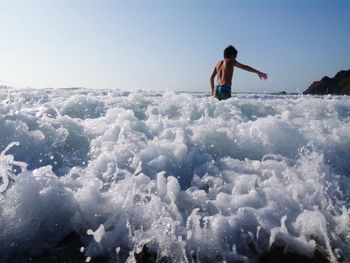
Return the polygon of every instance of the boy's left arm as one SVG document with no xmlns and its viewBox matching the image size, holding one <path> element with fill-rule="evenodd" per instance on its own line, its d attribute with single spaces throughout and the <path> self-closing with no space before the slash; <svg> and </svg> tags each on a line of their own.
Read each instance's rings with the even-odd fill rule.
<svg viewBox="0 0 350 263">
<path fill-rule="evenodd" d="M 210 78 L 211 92 L 211 96 L 214 96 L 214 80 L 217 73 L 216 68 L 217 67 L 215 67 Z"/>
</svg>

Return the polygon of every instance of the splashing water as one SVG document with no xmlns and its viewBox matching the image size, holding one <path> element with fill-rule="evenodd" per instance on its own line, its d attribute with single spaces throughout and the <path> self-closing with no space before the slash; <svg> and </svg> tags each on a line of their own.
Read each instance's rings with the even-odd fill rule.
<svg viewBox="0 0 350 263">
<path fill-rule="evenodd" d="M 35 256 L 53 248 L 71 232 L 77 233 L 84 245 L 78 247 L 87 262 L 97 256 L 104 255 L 118 262 L 135 262 L 139 253 L 147 251 L 151 257 L 176 262 L 255 262 L 274 245 L 281 245 L 285 250 L 312 257 L 317 247 L 333 262 L 341 260 L 349 261 L 350 229 L 349 203 L 350 199 L 350 103 L 347 97 L 288 95 L 284 96 L 239 94 L 229 100 L 220 102 L 202 94 L 140 92 L 130 93 L 120 91 L 75 89 L 49 90 L 0 90 L 0 261 L 11 262 L 15 255 Z"/>
<path fill-rule="evenodd" d="M 1 193 L 5 192 L 8 188 L 10 184 L 10 179 L 15 180 L 9 175 L 11 175 L 12 167 L 16 166 L 20 168 L 22 173 L 25 173 L 27 168 L 27 164 L 23 162 L 15 161 L 13 156 L 11 155 L 6 155 L 7 152 L 14 146 L 18 146 L 20 142 L 11 142 L 0 154 L 0 176 L 2 183 L 0 186 L 0 193 Z M 15 168 L 12 172 L 17 172 Z"/>
</svg>

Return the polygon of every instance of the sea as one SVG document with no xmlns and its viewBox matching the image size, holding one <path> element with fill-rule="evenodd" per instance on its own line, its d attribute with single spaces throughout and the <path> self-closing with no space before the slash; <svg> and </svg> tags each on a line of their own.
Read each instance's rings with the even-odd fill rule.
<svg viewBox="0 0 350 263">
<path fill-rule="evenodd" d="M 260 94 L 238 93 L 228 100 L 219 101 L 209 96 L 208 92 L 163 92 L 73 88 L 61 89 L 17 89 L 1 86 L 0 91 L 0 262 L 33 262 L 44 254 L 48 258 L 52 251 L 65 250 L 86 263 L 99 259 L 108 262 L 259 262 L 276 247 L 286 252 L 312 259 L 317 251 L 330 262 L 350 262 L 350 101 L 348 96 L 316 96 L 297 94 Z"/>
</svg>

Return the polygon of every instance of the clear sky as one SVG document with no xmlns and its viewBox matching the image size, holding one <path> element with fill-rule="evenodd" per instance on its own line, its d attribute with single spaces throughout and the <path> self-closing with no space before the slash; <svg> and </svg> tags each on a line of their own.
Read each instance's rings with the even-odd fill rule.
<svg viewBox="0 0 350 263">
<path fill-rule="evenodd" d="M 20 88 L 28 87 L 41 88 L 51 87 L 56 88 L 77 87 L 131 90 L 159 90 L 210 91 L 209 78 L 216 62 L 222 58 L 222 50 L 231 43 L 239 50 L 237 61 L 269 73 L 269 80 L 261 81 L 255 74 L 236 69 L 234 74 L 233 91 L 253 92 L 257 91 L 268 92 L 285 91 L 292 92 L 305 90 L 314 80 L 318 80 L 325 75 L 332 76 L 341 69 L 350 69 L 350 0 L 344 0 L 186 0 L 49 0 L 0 0 L 0 84 Z"/>
</svg>

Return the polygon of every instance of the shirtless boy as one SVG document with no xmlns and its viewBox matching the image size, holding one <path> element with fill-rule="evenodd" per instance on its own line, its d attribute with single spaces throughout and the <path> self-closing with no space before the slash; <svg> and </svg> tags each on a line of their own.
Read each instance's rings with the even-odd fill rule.
<svg viewBox="0 0 350 263">
<path fill-rule="evenodd" d="M 224 60 L 218 62 L 216 65 L 210 78 L 211 90 L 211 96 L 214 96 L 220 100 L 227 99 L 231 97 L 231 89 L 233 72 L 235 67 L 237 67 L 250 72 L 256 73 L 260 79 L 267 79 L 267 74 L 259 71 L 249 66 L 239 63 L 236 59 L 238 51 L 231 45 L 224 49 Z M 214 81 L 216 75 L 217 77 L 217 84 L 214 91 Z"/>
</svg>

